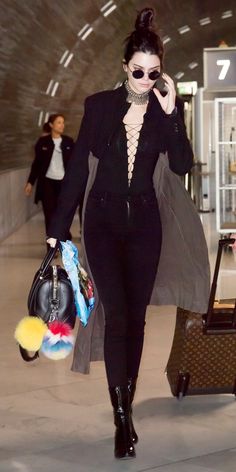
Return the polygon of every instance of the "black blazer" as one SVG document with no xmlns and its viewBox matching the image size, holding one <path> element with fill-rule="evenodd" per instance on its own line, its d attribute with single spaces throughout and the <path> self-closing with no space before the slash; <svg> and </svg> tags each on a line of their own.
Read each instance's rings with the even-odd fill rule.
<svg viewBox="0 0 236 472">
<path fill-rule="evenodd" d="M 86 98 L 84 114 L 79 133 L 63 182 L 58 204 L 58 208 L 49 228 L 48 236 L 63 239 L 66 229 L 71 225 L 76 208 L 81 200 L 85 190 L 89 172 L 88 161 L 88 157 L 90 152 L 99 159 L 101 159 L 105 151 L 110 145 L 116 130 L 120 124 L 128 109 L 130 104 L 126 102 L 127 92 L 124 85 L 117 89 L 100 92 Z M 180 175 L 183 175 L 191 169 L 193 162 L 193 153 L 186 132 L 182 117 L 182 106 L 181 102 L 178 98 L 175 105 L 181 110 L 174 116 L 166 115 L 162 109 L 154 93 L 151 91 L 145 119 L 149 121 L 147 129 L 147 133 L 159 133 L 162 137 L 161 141 L 162 145 L 160 152 L 168 151 L 169 162 L 171 170 Z"/>
<path fill-rule="evenodd" d="M 28 182 L 34 185 L 37 179 L 37 184 L 35 196 L 35 204 L 41 199 L 41 193 L 44 178 L 46 174 L 51 161 L 52 156 L 54 149 L 54 143 L 52 138 L 50 134 L 49 135 L 43 136 L 39 138 L 35 145 L 35 158 L 31 166 L 31 170 L 28 178 Z M 61 145 L 62 153 L 64 168 L 66 169 L 69 160 L 73 149 L 74 143 L 72 138 L 66 135 L 62 135 L 62 140 Z"/>
</svg>

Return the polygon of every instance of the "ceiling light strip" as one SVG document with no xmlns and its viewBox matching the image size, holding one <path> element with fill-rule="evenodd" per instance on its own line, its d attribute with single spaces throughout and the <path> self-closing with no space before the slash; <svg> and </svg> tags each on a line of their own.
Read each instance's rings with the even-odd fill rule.
<svg viewBox="0 0 236 472">
<path fill-rule="evenodd" d="M 68 66 L 70 63 L 74 55 L 72 52 L 68 57 L 64 65 L 65 68 L 68 67 Z"/>
<path fill-rule="evenodd" d="M 93 29 L 94 28 L 90 27 L 89 28 L 83 35 L 82 37 L 81 35 L 81 40 L 83 40 L 83 41 L 92 33 Z"/>
<path fill-rule="evenodd" d="M 88 28 L 89 30 L 90 25 L 88 24 L 87 24 L 78 32 L 78 36 L 81 36 Z"/>
<path fill-rule="evenodd" d="M 111 0 L 107 2 L 100 10 L 102 12 L 103 12 L 108 8 L 114 3 L 113 0 Z"/>
<path fill-rule="evenodd" d="M 201 19 L 200 18 L 199 22 L 201 26 L 203 26 L 207 25 L 211 23 L 211 21 L 210 17 L 206 17 Z"/>
<path fill-rule="evenodd" d="M 196 62 L 192 62 L 187 66 L 191 69 L 196 69 L 194 68 L 198 67 L 199 64 Z"/>
<path fill-rule="evenodd" d="M 55 83 L 52 90 L 51 95 L 53 97 L 54 97 L 57 91 L 59 84 L 59 82 L 55 82 Z"/>
<path fill-rule="evenodd" d="M 221 19 L 225 19 L 229 18 L 233 16 L 232 10 L 228 10 L 224 12 L 223 12 L 221 16 Z"/>
<path fill-rule="evenodd" d="M 177 72 L 179 73 L 175 74 L 176 79 L 180 79 L 184 76 L 184 72 Z"/>
<path fill-rule="evenodd" d="M 40 111 L 39 115 L 38 124 L 39 128 L 42 124 L 43 114 L 45 112 L 41 111 Z"/>
<path fill-rule="evenodd" d="M 171 38 L 168 36 L 164 36 L 162 39 L 163 44 L 166 44 L 171 41 Z"/>
<path fill-rule="evenodd" d="M 190 27 L 187 25 L 185 25 L 179 28 L 178 29 L 178 30 L 180 34 L 184 34 L 190 31 Z"/>
<path fill-rule="evenodd" d="M 47 94 L 49 94 L 54 82 L 54 80 L 50 80 L 50 81 L 47 88 L 46 93 Z"/>
<path fill-rule="evenodd" d="M 63 64 L 64 61 L 69 53 L 69 50 L 66 50 L 63 54 L 59 62 L 59 64 Z"/>
<path fill-rule="evenodd" d="M 118 6 L 114 4 L 109 10 L 107 10 L 103 13 L 104 17 L 106 17 L 114 11 L 117 7 Z"/>
</svg>

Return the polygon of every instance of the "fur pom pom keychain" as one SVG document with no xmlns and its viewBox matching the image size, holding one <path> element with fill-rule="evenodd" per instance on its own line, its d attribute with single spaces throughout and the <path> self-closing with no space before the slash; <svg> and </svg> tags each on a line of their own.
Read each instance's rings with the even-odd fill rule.
<svg viewBox="0 0 236 472">
<path fill-rule="evenodd" d="M 43 340 L 48 328 L 46 324 L 42 319 L 35 316 L 25 316 L 17 325 L 15 331 L 15 338 L 19 344 L 21 346 L 25 349 L 29 351 L 38 351 L 41 347 Z"/>
<path fill-rule="evenodd" d="M 50 359 L 57 360 L 63 359 L 69 355 L 73 348 L 74 344 L 74 336 L 72 335 L 72 331 L 71 327 L 67 324 L 59 321 L 53 321 L 55 322 L 49 323 L 48 328 L 42 342 L 41 351 L 46 357 Z"/>
</svg>

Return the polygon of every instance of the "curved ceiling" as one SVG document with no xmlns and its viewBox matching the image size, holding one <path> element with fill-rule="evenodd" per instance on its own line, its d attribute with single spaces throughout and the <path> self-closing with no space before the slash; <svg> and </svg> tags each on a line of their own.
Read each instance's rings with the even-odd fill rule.
<svg viewBox="0 0 236 472">
<path fill-rule="evenodd" d="M 75 138 L 83 110 L 83 102 L 86 95 L 111 87 L 124 78 L 121 64 L 122 58 L 122 43 L 127 34 L 132 30 L 137 11 L 145 6 L 154 6 L 157 12 L 157 24 L 166 48 L 165 67 L 169 74 L 177 80 L 197 80 L 200 87 L 203 82 L 202 57 L 203 47 L 217 47 L 222 39 L 230 46 L 236 46 L 236 0 L 224 0 L 223 4 L 214 0 L 147 0 L 60 0 L 0 0 L 1 14 L 0 25 L 1 37 L 0 52 L 1 126 L 0 130 L 2 147 L 0 161 L 0 169 L 29 165 L 32 154 L 32 147 L 41 130 L 41 126 L 49 113 L 58 111 L 65 114 L 67 123 L 66 132 Z"/>
</svg>

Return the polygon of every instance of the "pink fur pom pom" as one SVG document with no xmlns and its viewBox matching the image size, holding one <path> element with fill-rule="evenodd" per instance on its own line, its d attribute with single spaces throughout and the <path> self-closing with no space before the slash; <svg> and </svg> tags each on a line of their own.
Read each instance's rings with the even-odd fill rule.
<svg viewBox="0 0 236 472">
<path fill-rule="evenodd" d="M 54 336 L 55 335 L 60 335 L 61 337 L 66 336 L 70 336 L 72 332 L 72 330 L 69 324 L 58 321 L 53 321 L 53 322 L 48 324 L 48 328 Z"/>
</svg>

